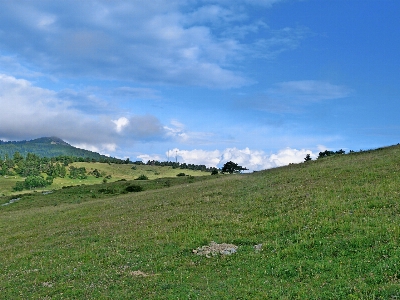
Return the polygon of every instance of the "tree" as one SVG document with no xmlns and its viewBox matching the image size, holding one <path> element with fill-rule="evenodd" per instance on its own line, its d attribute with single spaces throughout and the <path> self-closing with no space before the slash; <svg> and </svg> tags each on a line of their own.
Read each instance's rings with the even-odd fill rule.
<svg viewBox="0 0 400 300">
<path fill-rule="evenodd" d="M 28 176 L 22 183 L 21 181 L 17 182 L 16 181 L 16 186 L 14 188 L 15 191 L 21 191 L 24 189 L 29 189 L 40 188 L 45 187 L 52 184 L 53 178 L 48 176 L 45 180 L 42 176 L 37 176 L 33 175 L 35 176 Z"/>
<path fill-rule="evenodd" d="M 215 168 L 213 170 L 212 168 L 211 175 L 218 175 L 218 170 L 219 169 Z"/>
<path fill-rule="evenodd" d="M 87 177 L 86 172 L 86 168 L 84 167 L 76 168 L 78 167 L 70 166 L 69 169 L 70 173 L 69 177 L 72 179 L 86 179 Z"/>
<path fill-rule="evenodd" d="M 304 157 L 305 162 L 313 160 L 312 159 L 310 156 L 310 154 L 307 154 L 305 158 Z"/>
<path fill-rule="evenodd" d="M 17 151 L 16 151 L 13 156 L 14 163 L 17 164 L 22 160 L 24 160 L 24 157 Z"/>
<path fill-rule="evenodd" d="M 238 164 L 231 161 L 227 162 L 226 162 L 223 167 L 221 173 L 226 173 L 226 172 L 231 174 L 234 173 L 239 173 L 244 170 L 249 170 L 246 168 L 238 165 Z"/>
</svg>

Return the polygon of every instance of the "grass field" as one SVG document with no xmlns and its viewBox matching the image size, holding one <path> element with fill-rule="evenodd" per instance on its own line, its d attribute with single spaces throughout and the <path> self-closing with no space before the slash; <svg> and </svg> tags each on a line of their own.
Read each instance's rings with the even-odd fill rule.
<svg viewBox="0 0 400 300">
<path fill-rule="evenodd" d="M 0 208 L 0 298 L 5 299 L 400 299 L 400 148 L 395 146 L 379 150 L 329 157 L 310 162 L 243 175 L 161 178 L 149 181 L 121 181 L 91 186 L 87 185 L 61 189 L 51 194 L 34 193 L 24 196 L 17 202 Z M 192 250 L 211 242 L 237 244 L 237 252 L 231 255 L 201 256 L 194 254 Z M 142 185 L 143 192 L 126 193 L 124 189 L 130 185 Z M 262 244 L 261 251 L 255 251 L 254 245 Z"/>
<path fill-rule="evenodd" d="M 167 177 L 173 177 L 180 173 L 184 173 L 189 176 L 207 176 L 211 173 L 184 169 L 174 169 L 170 167 L 151 166 L 145 165 L 119 164 L 96 163 L 76 162 L 69 165 L 79 168 L 84 166 L 89 173 L 96 169 L 107 175 L 111 175 L 111 179 L 107 179 L 107 182 L 114 182 L 123 179 L 128 180 L 132 180 L 142 175 L 148 176 L 149 180 Z M 52 185 L 45 188 L 38 188 L 37 191 L 56 190 L 66 186 L 71 186 L 85 184 L 85 185 L 98 184 L 103 182 L 104 176 L 98 178 L 89 175 L 87 179 L 82 180 L 72 179 L 67 176 L 64 178 L 55 178 Z M 18 176 L 0 176 L 0 196 L 6 196 L 18 194 L 22 193 L 13 191 L 16 181 L 23 181 L 24 179 Z M 28 193 L 32 191 L 24 191 L 24 193 Z"/>
</svg>

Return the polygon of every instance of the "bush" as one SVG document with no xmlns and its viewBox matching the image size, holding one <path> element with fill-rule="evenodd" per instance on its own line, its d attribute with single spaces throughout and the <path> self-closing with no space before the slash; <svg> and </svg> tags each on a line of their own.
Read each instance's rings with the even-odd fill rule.
<svg viewBox="0 0 400 300">
<path fill-rule="evenodd" d="M 70 166 L 69 169 L 70 173 L 69 177 L 72 179 L 86 179 L 87 177 L 86 172 L 86 168 L 84 167 L 77 168 L 73 166 Z"/>
<path fill-rule="evenodd" d="M 20 191 L 24 190 L 25 186 L 25 182 L 21 181 L 18 181 L 13 189 L 15 191 Z"/>
<path fill-rule="evenodd" d="M 217 169 L 213 169 L 211 173 L 211 175 L 218 175 L 218 170 Z"/>
<path fill-rule="evenodd" d="M 175 176 L 186 176 L 186 174 L 184 173 L 179 173 Z"/>
<path fill-rule="evenodd" d="M 29 176 L 22 182 L 16 182 L 16 186 L 13 189 L 16 191 L 21 191 L 24 189 L 28 189 L 45 187 L 52 184 L 52 179 L 54 178 L 50 177 L 50 176 L 46 179 L 41 176 L 35 176 L 37 175 L 33 176 Z"/>
<path fill-rule="evenodd" d="M 99 170 L 95 169 L 96 170 L 93 170 L 90 174 L 96 177 L 97 178 L 104 176 L 103 175 Z"/>
<path fill-rule="evenodd" d="M 137 178 L 134 180 L 148 180 L 148 177 L 145 175 L 143 174 L 141 175 Z"/>
<path fill-rule="evenodd" d="M 126 187 L 125 190 L 125 191 L 130 192 L 139 192 L 143 191 L 143 187 L 138 185 L 130 185 Z"/>
</svg>

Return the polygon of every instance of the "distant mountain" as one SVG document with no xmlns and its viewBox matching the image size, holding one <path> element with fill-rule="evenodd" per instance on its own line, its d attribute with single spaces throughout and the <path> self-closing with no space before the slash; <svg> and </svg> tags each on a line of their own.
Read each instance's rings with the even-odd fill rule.
<svg viewBox="0 0 400 300">
<path fill-rule="evenodd" d="M 19 152 L 21 155 L 25 156 L 29 153 L 33 153 L 41 157 L 73 156 L 94 159 L 98 161 L 104 159 L 109 159 L 109 157 L 99 154 L 99 153 L 74 147 L 57 137 L 44 137 L 26 141 L 27 140 L 19 141 L 9 141 L 5 142 L 0 140 L 0 158 L 4 158 L 6 154 L 11 158 L 15 152 Z"/>
</svg>

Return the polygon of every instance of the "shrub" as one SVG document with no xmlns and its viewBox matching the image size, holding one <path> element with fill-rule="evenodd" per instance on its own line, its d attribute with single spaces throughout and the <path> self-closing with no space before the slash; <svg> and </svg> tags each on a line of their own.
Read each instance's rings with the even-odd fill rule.
<svg viewBox="0 0 400 300">
<path fill-rule="evenodd" d="M 211 173 L 211 175 L 218 175 L 218 170 L 215 168 L 214 168 Z"/>
<path fill-rule="evenodd" d="M 70 166 L 69 169 L 70 173 L 69 177 L 72 179 L 86 179 L 87 177 L 86 172 L 86 168 L 84 167 L 77 168 L 73 166 Z"/>
<path fill-rule="evenodd" d="M 141 175 L 137 178 L 134 180 L 148 180 L 148 177 L 145 175 L 143 174 Z"/>
<path fill-rule="evenodd" d="M 139 192 L 143 191 L 143 187 L 138 185 L 130 185 L 126 187 L 125 190 L 125 191 L 130 192 Z"/>
<path fill-rule="evenodd" d="M 52 177 L 48 176 L 47 180 L 41 176 L 35 176 L 28 176 L 25 180 L 24 182 L 16 182 L 16 186 L 13 189 L 16 191 L 21 191 L 24 189 L 28 189 L 45 187 L 52 184 Z"/>
<path fill-rule="evenodd" d="M 184 173 L 179 173 L 175 176 L 186 176 L 186 174 Z"/>
</svg>

